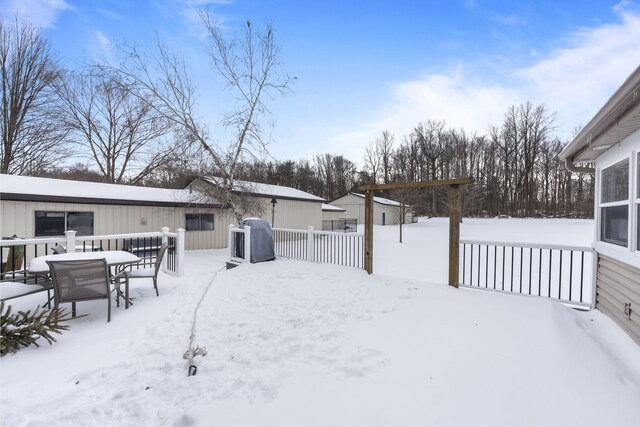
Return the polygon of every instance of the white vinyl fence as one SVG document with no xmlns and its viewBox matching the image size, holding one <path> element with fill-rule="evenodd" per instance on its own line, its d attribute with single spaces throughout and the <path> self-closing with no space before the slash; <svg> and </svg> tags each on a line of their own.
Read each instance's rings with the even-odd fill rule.
<svg viewBox="0 0 640 427">
<path fill-rule="evenodd" d="M 324 263 L 328 263 L 358 268 L 363 268 L 364 262 L 364 234 L 355 233 L 317 231 L 310 225 L 306 230 L 275 228 L 273 230 L 274 247 L 276 256 L 284 258 L 303 260 Z M 230 225 L 229 231 L 230 257 L 231 261 L 240 262 L 250 259 L 250 227 L 240 228 Z"/>
</svg>

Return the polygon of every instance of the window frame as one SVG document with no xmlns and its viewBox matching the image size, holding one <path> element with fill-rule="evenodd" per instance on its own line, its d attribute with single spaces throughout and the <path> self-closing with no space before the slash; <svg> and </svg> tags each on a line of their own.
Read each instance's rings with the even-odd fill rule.
<svg viewBox="0 0 640 427">
<path fill-rule="evenodd" d="M 190 232 L 193 231 L 215 231 L 215 217 L 214 213 L 194 213 L 186 212 L 185 215 L 185 230 Z M 189 221 L 188 216 L 192 216 L 197 217 L 197 228 L 189 228 Z M 203 228 L 202 225 L 205 221 L 203 221 L 203 217 L 211 217 L 211 228 Z M 191 221 L 195 220 L 192 217 Z M 210 221 L 206 221 L 207 223 Z"/>
<path fill-rule="evenodd" d="M 632 212 L 630 212 L 630 202 L 634 180 L 633 175 L 634 159 L 633 155 L 628 154 L 622 158 L 618 157 L 613 161 L 604 166 L 598 171 L 600 184 L 598 191 L 598 204 L 597 208 L 599 217 L 597 233 L 597 240 L 601 242 L 623 248 L 634 248 L 631 231 L 633 218 Z M 607 171 L 618 166 L 623 163 L 626 163 L 627 175 L 627 197 L 612 201 L 607 202 L 603 202 L 604 196 L 604 176 Z M 604 221 L 605 215 L 604 216 L 605 209 L 615 207 L 620 207 L 625 205 L 627 214 L 626 239 L 626 245 L 622 242 L 617 243 L 614 239 L 605 237 Z"/>
<path fill-rule="evenodd" d="M 78 236 L 89 236 L 94 235 L 95 229 L 95 211 L 87 211 L 75 210 L 71 211 L 55 210 L 34 210 L 34 237 L 46 237 L 63 236 L 66 231 L 73 230 L 73 228 L 69 228 L 69 216 L 72 214 L 84 214 L 83 216 L 89 216 L 85 214 L 91 214 L 91 232 L 89 233 L 79 232 L 76 230 Z M 38 223 L 39 213 L 49 214 L 51 213 L 63 215 L 63 224 L 64 230 L 60 233 L 53 234 L 49 233 L 43 234 L 38 232 Z"/>
</svg>

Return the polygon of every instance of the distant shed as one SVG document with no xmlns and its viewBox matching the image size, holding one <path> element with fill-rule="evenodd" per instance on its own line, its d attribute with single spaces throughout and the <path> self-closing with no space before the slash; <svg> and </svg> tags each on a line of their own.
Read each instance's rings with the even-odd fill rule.
<svg viewBox="0 0 640 427">
<path fill-rule="evenodd" d="M 374 210 L 373 215 L 373 223 L 376 225 L 396 225 L 400 223 L 400 219 L 402 203 L 397 201 L 380 197 L 373 197 Z M 333 205 L 345 209 L 347 217 L 357 219 L 359 224 L 364 223 L 365 207 L 365 198 L 364 194 L 351 192 L 346 195 L 330 202 Z M 406 215 L 404 223 L 412 222 L 413 216 L 410 206 L 405 206 Z"/>
<path fill-rule="evenodd" d="M 322 220 L 325 221 L 337 220 L 341 219 L 346 218 L 346 209 L 332 205 L 322 203 Z"/>
</svg>

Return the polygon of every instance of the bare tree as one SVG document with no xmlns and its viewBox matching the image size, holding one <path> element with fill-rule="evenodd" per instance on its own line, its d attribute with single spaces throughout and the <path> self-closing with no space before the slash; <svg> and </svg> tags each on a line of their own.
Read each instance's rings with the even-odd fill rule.
<svg viewBox="0 0 640 427">
<path fill-rule="evenodd" d="M 233 93 L 235 100 L 234 109 L 225 116 L 222 122 L 233 136 L 227 144 L 217 144 L 210 136 L 205 125 L 197 118 L 195 110 L 196 92 L 183 61 L 176 55 L 171 53 L 159 40 L 149 59 L 137 47 L 124 47 L 128 59 L 119 71 L 137 82 L 140 88 L 139 96 L 152 98 L 154 108 L 169 120 L 183 128 L 189 139 L 198 144 L 212 158 L 213 172 L 222 178 L 215 196 L 233 210 L 236 219 L 240 221 L 245 213 L 246 202 L 241 200 L 248 191 L 240 191 L 234 183 L 236 170 L 243 157 L 265 151 L 269 142 L 264 128 L 266 119 L 270 113 L 266 102 L 288 91 L 291 80 L 279 61 L 280 52 L 274 38 L 274 29 L 268 25 L 256 31 L 250 20 L 246 22 L 242 35 L 227 39 L 223 34 L 220 27 L 205 10 L 199 14 L 203 20 L 209 43 L 208 52 L 217 73 Z"/>
<path fill-rule="evenodd" d="M 376 184 L 378 180 L 378 174 L 381 166 L 382 160 L 380 157 L 379 151 L 377 149 L 377 141 L 369 143 L 365 148 L 364 163 L 364 167 L 366 172 L 368 172 L 371 178 L 371 183 Z"/>
<path fill-rule="evenodd" d="M 415 201 L 416 193 L 416 189 L 404 188 L 400 188 L 402 189 L 391 190 L 390 195 L 393 199 L 400 203 L 394 209 L 398 215 L 399 231 L 399 243 L 403 243 L 403 225 L 405 224 L 406 216 L 412 209 L 411 204 Z"/>
<path fill-rule="evenodd" d="M 123 79 L 123 75 L 118 73 L 110 73 L 100 67 L 92 66 L 70 73 L 56 84 L 56 90 L 63 102 L 65 113 L 63 117 L 75 142 L 83 148 L 83 154 L 89 158 L 108 182 L 115 183 L 127 182 L 136 184 L 146 177 L 155 169 L 170 161 L 182 144 L 167 144 L 163 138 L 170 132 L 172 123 L 155 110 L 148 100 L 134 95 L 135 85 Z"/>
<path fill-rule="evenodd" d="M 57 62 L 51 52 L 48 40 L 43 37 L 38 29 L 25 21 L 20 21 L 16 18 L 12 23 L 0 19 L 0 72 L 2 76 L 2 109 L 0 123 L 2 137 L 0 173 L 23 174 L 41 170 L 57 163 L 66 153 L 63 141 L 66 131 L 55 119 L 58 113 L 55 96 L 50 89 L 51 83 L 59 77 Z"/>
</svg>

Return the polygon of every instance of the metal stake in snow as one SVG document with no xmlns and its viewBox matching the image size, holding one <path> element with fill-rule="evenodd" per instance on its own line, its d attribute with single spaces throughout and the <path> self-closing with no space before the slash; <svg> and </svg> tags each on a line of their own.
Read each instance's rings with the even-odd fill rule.
<svg viewBox="0 0 640 427">
<path fill-rule="evenodd" d="M 188 360 L 189 365 L 188 372 L 188 376 L 195 376 L 197 372 L 197 367 L 194 361 L 194 357 L 199 355 L 204 356 L 207 354 L 206 348 L 197 346 L 194 349 L 194 342 L 196 327 L 196 323 L 198 310 L 200 306 L 211 286 L 215 280 L 217 276 L 218 272 L 216 272 L 208 284 L 197 305 L 194 312 L 190 338 L 189 347 L 185 353 L 184 352 L 183 358 Z"/>
</svg>

